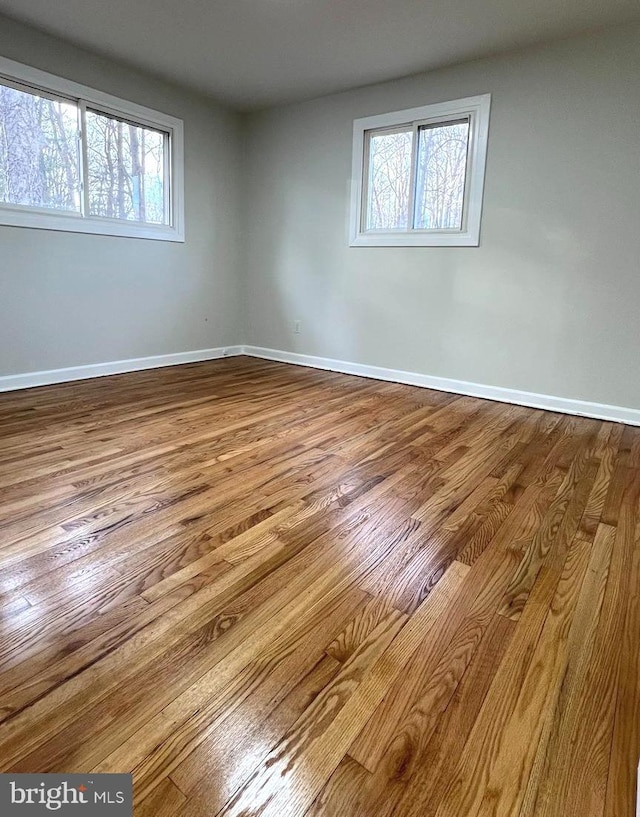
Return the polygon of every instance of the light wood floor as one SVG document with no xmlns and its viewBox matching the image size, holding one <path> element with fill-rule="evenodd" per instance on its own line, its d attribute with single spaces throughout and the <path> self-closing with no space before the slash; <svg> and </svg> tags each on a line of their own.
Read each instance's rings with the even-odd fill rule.
<svg viewBox="0 0 640 817">
<path fill-rule="evenodd" d="M 238 358 L 0 395 L 0 477 L 1 507 L 0 771 L 134 771 L 137 817 L 479 817 L 632 817 L 640 739 L 640 429 L 267 362 Z"/>
</svg>

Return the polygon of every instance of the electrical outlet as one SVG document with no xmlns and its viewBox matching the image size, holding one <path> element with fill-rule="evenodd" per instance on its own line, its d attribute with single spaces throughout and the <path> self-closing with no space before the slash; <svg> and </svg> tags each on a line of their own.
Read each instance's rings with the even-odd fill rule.
<svg viewBox="0 0 640 817">
<path fill-rule="evenodd" d="M 294 322 L 294 332 L 295 334 L 299 334 L 301 333 L 301 329 L 302 323 L 299 319 Z"/>
</svg>

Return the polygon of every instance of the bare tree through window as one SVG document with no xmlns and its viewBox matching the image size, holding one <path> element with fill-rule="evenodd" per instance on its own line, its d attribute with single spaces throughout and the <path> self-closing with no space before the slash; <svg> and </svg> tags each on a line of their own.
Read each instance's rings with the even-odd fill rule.
<svg viewBox="0 0 640 817">
<path fill-rule="evenodd" d="M 366 229 L 384 231 L 413 229 L 424 230 L 461 229 L 462 225 L 469 129 L 469 119 L 461 121 L 423 125 L 417 128 L 417 153 L 413 169 L 414 127 L 410 126 L 399 130 L 374 131 L 369 134 L 369 150 Z M 409 213 L 413 200 L 413 213 Z"/>
<path fill-rule="evenodd" d="M 402 131 L 372 133 L 369 142 L 369 187 L 367 221 L 367 230 L 402 230 L 408 228 L 413 132 L 410 128 Z"/>
<path fill-rule="evenodd" d="M 78 108 L 75 102 L 36 94 L 0 84 L 0 201 L 8 204 L 71 211 L 80 211 L 80 198 L 78 138 Z"/>
<path fill-rule="evenodd" d="M 129 123 L 124 120 L 88 109 L 86 113 L 89 215 L 158 224 L 165 223 L 164 169 L 165 165 L 165 134 L 158 131 Z"/>
<path fill-rule="evenodd" d="M 415 205 L 414 225 L 416 229 L 462 229 L 462 222 L 469 129 L 469 121 L 424 126 L 419 129 L 418 148 L 418 166 Z"/>
</svg>

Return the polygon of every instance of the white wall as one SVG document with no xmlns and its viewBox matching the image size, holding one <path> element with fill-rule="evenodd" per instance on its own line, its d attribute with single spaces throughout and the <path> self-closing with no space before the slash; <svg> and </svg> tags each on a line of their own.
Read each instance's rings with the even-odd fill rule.
<svg viewBox="0 0 640 817">
<path fill-rule="evenodd" d="M 0 376 L 244 343 L 478 383 L 640 409 L 640 55 L 638 26 L 621 28 L 239 118 L 215 104 L 0 17 L 0 54 L 185 119 L 187 242 L 183 244 L 0 227 Z M 487 92 L 493 96 L 481 248 L 348 248 L 347 241 L 352 121 L 356 117 Z M 293 335 L 293 321 L 302 320 L 302 334 Z"/>
<path fill-rule="evenodd" d="M 0 54 L 184 119 L 186 163 L 186 244 L 15 228 L 0 226 L 0 375 L 4 375 L 208 348 L 241 342 L 238 271 L 240 142 L 238 117 L 211 102 L 75 48 L 0 17 Z"/>
<path fill-rule="evenodd" d="M 248 327 L 246 342 L 254 345 L 565 397 L 640 409 L 640 27 L 632 26 L 605 32 L 247 116 L 246 299 Z M 488 92 L 493 94 L 481 248 L 348 248 L 347 243 L 352 121 L 357 117 Z M 302 320 L 302 334 L 292 334 L 295 319 Z"/>
</svg>

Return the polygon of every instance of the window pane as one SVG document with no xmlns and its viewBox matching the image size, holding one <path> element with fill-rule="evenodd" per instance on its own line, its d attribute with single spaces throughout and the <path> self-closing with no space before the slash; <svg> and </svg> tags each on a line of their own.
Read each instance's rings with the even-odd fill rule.
<svg viewBox="0 0 640 817">
<path fill-rule="evenodd" d="M 462 229 L 463 206 L 469 131 L 469 120 L 464 121 L 420 128 L 418 144 L 418 167 L 414 225 L 416 229 Z"/>
<path fill-rule="evenodd" d="M 409 225 L 409 207 L 413 130 L 409 128 L 400 132 L 391 133 L 387 132 L 372 133 L 369 138 L 369 161 L 366 219 L 366 230 L 406 230 Z"/>
<path fill-rule="evenodd" d="M 135 125 L 88 109 L 86 115 L 88 179 L 88 199 L 89 215 L 106 217 L 153 224 L 166 224 L 164 187 L 165 135 L 159 131 Z"/>
<path fill-rule="evenodd" d="M 40 96 L 34 93 L 0 85 L 0 203 L 37 207 L 79 212 L 80 206 L 77 104 L 73 102 Z"/>
</svg>

